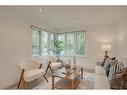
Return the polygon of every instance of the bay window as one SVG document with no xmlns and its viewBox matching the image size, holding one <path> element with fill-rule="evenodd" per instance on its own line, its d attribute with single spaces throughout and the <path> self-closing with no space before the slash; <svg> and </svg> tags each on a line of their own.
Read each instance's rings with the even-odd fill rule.
<svg viewBox="0 0 127 95">
<path fill-rule="evenodd" d="M 49 32 L 42 30 L 34 28 L 32 28 L 32 56 L 34 57 L 44 55 L 49 55 L 47 54 L 54 55 L 54 53 L 55 52 L 51 51 L 55 49 L 55 47 L 53 43 L 54 40 L 59 40 L 63 42 L 63 44 L 62 44 L 64 48 L 61 52 L 60 56 L 61 55 L 85 55 L 86 51 L 85 53 L 86 47 L 86 35 L 85 33 L 87 32 L 82 31 L 74 32 L 58 33 L 57 34 L 55 33 Z"/>
</svg>

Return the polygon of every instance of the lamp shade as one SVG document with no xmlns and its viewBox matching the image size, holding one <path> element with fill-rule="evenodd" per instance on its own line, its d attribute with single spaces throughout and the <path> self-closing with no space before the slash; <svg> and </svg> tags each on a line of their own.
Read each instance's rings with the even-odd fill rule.
<svg viewBox="0 0 127 95">
<path fill-rule="evenodd" d="M 102 50 L 105 51 L 111 51 L 111 49 L 112 49 L 110 44 L 103 44 L 102 46 Z"/>
</svg>

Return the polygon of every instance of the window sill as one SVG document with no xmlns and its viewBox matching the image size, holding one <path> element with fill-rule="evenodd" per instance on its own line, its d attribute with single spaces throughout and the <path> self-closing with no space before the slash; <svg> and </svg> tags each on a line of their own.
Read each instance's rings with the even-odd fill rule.
<svg viewBox="0 0 127 95">
<path fill-rule="evenodd" d="M 85 55 L 61 55 L 61 57 L 76 57 L 83 58 L 87 58 L 89 56 Z"/>
<path fill-rule="evenodd" d="M 88 58 L 88 55 L 60 55 L 60 57 L 71 57 L 84 58 Z M 52 55 L 48 54 L 48 55 L 46 53 L 45 55 L 32 57 L 33 58 L 39 58 L 43 56 L 55 56 L 56 55 Z"/>
</svg>

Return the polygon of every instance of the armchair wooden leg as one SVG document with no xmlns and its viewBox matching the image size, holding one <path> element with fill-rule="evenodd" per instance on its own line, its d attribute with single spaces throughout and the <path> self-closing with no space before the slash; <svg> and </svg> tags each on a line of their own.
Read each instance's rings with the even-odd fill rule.
<svg viewBox="0 0 127 95">
<path fill-rule="evenodd" d="M 21 73 L 19 82 L 17 88 L 19 89 L 21 83 L 23 78 L 24 70 L 24 68 Z"/>
<path fill-rule="evenodd" d="M 48 66 L 45 72 L 45 76 L 46 75 L 49 68 Z"/>
<path fill-rule="evenodd" d="M 46 79 L 47 82 L 49 82 L 45 75 L 42 76 Z"/>
<path fill-rule="evenodd" d="M 47 74 L 48 69 L 50 69 L 53 75 L 53 71 L 50 65 L 51 65 L 51 61 L 50 61 L 47 67 L 45 74 Z"/>
<path fill-rule="evenodd" d="M 20 79 L 18 84 L 17 88 L 18 90 L 22 81 L 22 79 Z"/>
<path fill-rule="evenodd" d="M 52 71 L 51 67 L 49 67 L 52 73 L 53 75 L 53 69 Z"/>
</svg>

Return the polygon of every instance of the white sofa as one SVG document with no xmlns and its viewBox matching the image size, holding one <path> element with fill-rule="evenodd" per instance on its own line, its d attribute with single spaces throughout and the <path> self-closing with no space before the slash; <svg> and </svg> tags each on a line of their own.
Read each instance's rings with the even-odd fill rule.
<svg viewBox="0 0 127 95">
<path fill-rule="evenodd" d="M 110 89 L 110 86 L 108 82 L 108 79 L 105 72 L 104 68 L 101 66 L 97 65 L 95 69 L 95 89 Z"/>
</svg>

